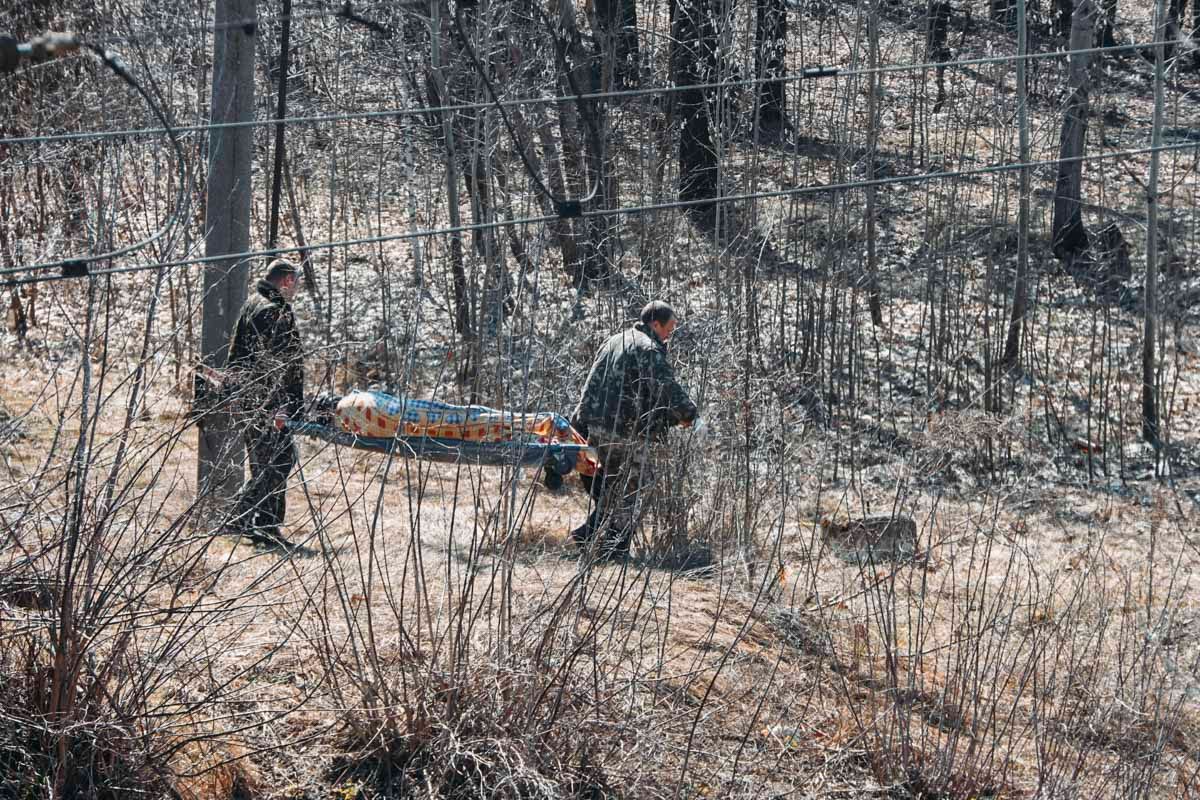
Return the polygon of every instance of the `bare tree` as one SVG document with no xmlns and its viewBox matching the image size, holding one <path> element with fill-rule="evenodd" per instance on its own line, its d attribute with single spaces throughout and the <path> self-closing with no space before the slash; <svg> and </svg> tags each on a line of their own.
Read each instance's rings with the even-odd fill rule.
<svg viewBox="0 0 1200 800">
<path fill-rule="evenodd" d="M 676 8 L 672 34 L 671 67 L 674 84 L 683 88 L 676 97 L 674 112 L 679 121 L 680 137 L 679 197 L 682 201 L 695 204 L 687 207 L 686 214 L 702 230 L 714 230 L 717 224 L 716 205 L 708 201 L 718 196 L 717 160 L 706 102 L 706 92 L 699 86 L 709 81 L 717 71 L 715 13 L 711 0 L 681 0 Z"/>
<path fill-rule="evenodd" d="M 1115 47 L 1117 43 L 1114 31 L 1114 27 L 1118 11 L 1118 0 L 1101 0 L 1100 13 L 1100 24 L 1101 30 L 1098 39 L 1099 45 L 1103 47 Z"/>
<path fill-rule="evenodd" d="M 1013 290 L 1013 300 L 1009 325 L 1001 364 L 1011 369 L 1017 365 L 1023 324 L 1028 308 L 1028 277 L 1030 193 L 1030 167 L 1021 167 L 1019 179 L 1018 241 L 1018 261 Z M 1028 51 L 1028 31 L 1025 0 L 1016 0 L 1017 6 L 1018 41 L 1016 71 L 1019 137 L 1019 158 L 1022 164 L 1028 163 L 1030 156 L 1028 106 L 1028 88 L 1026 80 L 1026 63 L 1024 57 Z"/>
<path fill-rule="evenodd" d="M 430 105 L 440 109 L 449 103 L 448 83 L 445 76 L 442 51 L 445 46 L 443 29 L 444 24 L 441 5 L 434 0 L 430 1 L 430 19 L 431 65 L 426 79 Z M 438 135 L 445 150 L 446 186 L 448 208 L 451 227 L 457 229 L 462 225 L 458 191 L 458 154 L 452 112 L 439 109 L 437 113 Z M 456 231 L 450 235 L 451 267 L 454 300 L 453 321 L 456 332 L 468 336 L 471 329 L 468 306 L 468 293 L 461 232 Z"/>
<path fill-rule="evenodd" d="M 640 51 L 637 33 L 637 13 L 636 0 L 594 0 L 589 6 L 592 12 L 591 22 L 595 36 L 595 46 L 602 70 L 602 85 L 623 89 L 632 88 L 640 83 Z"/>
<path fill-rule="evenodd" d="M 1162 141 L 1166 49 L 1169 21 L 1166 0 L 1157 0 L 1155 16 L 1155 40 L 1154 107 L 1151 140 L 1150 166 L 1147 187 L 1147 248 L 1144 290 L 1144 311 L 1142 348 L 1142 439 L 1157 446 L 1161 440 L 1158 403 L 1158 379 L 1156 366 L 1158 301 L 1158 228 L 1160 152 Z"/>
<path fill-rule="evenodd" d="M 938 94 L 933 109 L 936 114 L 941 110 L 946 100 L 944 63 L 949 61 L 952 54 L 947 45 L 947 41 L 953 10 L 951 4 L 945 0 L 931 0 L 926 11 L 925 59 L 942 64 L 936 68 L 936 77 Z"/>
<path fill-rule="evenodd" d="M 758 135 L 761 141 L 773 141 L 783 136 L 791 126 L 786 115 L 786 103 L 785 86 L 781 78 L 786 74 L 787 9 L 785 0 L 757 0 L 756 6 L 755 51 L 755 79 L 761 82 L 756 85 Z"/>
<path fill-rule="evenodd" d="M 1090 106 L 1089 97 L 1089 72 L 1090 54 L 1083 51 L 1091 47 L 1096 10 L 1093 0 L 1076 0 L 1071 26 L 1068 84 L 1070 93 L 1066 101 L 1060 139 L 1059 158 L 1052 226 L 1052 248 L 1055 256 L 1064 262 L 1069 270 L 1075 260 L 1088 250 L 1090 243 L 1089 236 L 1083 223 L 1081 209 L 1081 184 Z"/>
<path fill-rule="evenodd" d="M 614 159 L 609 134 L 608 99 L 595 98 L 564 104 L 560 117 L 560 129 L 570 171 L 572 191 L 576 197 L 590 197 L 592 208 L 614 208 L 619 201 Z M 621 72 L 628 68 L 628 60 L 620 58 L 625 46 L 617 43 L 615 14 L 621 13 L 616 0 L 593 18 L 600 40 L 594 53 L 586 52 L 577 23 L 573 0 L 560 0 L 556 48 L 559 54 L 558 86 L 565 96 L 609 91 L 620 88 Z M 603 279 L 609 275 L 614 261 L 613 217 L 606 215 L 592 215 L 581 221 L 581 227 L 587 232 L 582 255 L 582 269 L 576 275 L 577 282 Z"/>
</svg>

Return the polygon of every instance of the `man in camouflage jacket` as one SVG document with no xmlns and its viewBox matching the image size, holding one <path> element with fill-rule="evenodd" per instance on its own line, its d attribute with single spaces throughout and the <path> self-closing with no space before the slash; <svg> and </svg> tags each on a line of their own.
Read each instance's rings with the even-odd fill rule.
<svg viewBox="0 0 1200 800">
<path fill-rule="evenodd" d="M 670 306 L 657 300 L 644 307 L 638 324 L 609 338 L 597 353 L 571 421 L 588 438 L 589 444 L 598 451 L 602 469 L 593 482 L 592 495 L 596 503 L 586 523 L 572 532 L 573 541 L 584 548 L 600 533 L 599 554 L 612 558 L 626 557 L 637 525 L 639 498 L 647 477 L 647 448 L 661 444 L 670 425 L 690 425 L 697 417 L 697 408 L 677 381 L 667 358 L 666 343 L 678 324 Z"/>
<path fill-rule="evenodd" d="M 300 417 L 303 406 L 303 357 L 302 344 L 290 302 L 298 287 L 298 270 L 289 261 L 279 259 L 272 262 L 241 310 L 231 343 L 228 368 L 236 387 L 235 404 L 238 408 L 249 459 L 250 478 L 245 481 L 237 499 L 235 529 L 262 543 L 286 544 L 279 530 L 286 512 L 286 481 L 296 461 L 291 432 L 284 427 L 286 420 Z"/>
</svg>

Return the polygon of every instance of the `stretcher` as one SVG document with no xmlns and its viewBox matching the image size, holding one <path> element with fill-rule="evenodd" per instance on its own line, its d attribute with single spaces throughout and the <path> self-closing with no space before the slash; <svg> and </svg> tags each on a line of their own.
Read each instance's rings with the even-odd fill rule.
<svg viewBox="0 0 1200 800">
<path fill-rule="evenodd" d="M 461 406 L 430 400 L 407 398 L 374 391 L 355 391 L 343 396 L 321 395 L 307 419 L 288 421 L 285 426 L 294 433 L 346 447 L 446 463 L 463 462 L 497 466 L 541 466 L 546 485 L 557 489 L 565 476 L 575 471 L 586 478 L 594 476 L 600 466 L 595 452 L 563 416 L 552 412 L 511 412 L 475 405 Z"/>
</svg>

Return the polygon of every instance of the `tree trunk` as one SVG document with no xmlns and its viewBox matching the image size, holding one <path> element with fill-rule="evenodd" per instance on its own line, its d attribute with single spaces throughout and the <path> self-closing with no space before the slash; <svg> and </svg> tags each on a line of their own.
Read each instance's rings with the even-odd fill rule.
<svg viewBox="0 0 1200 800">
<path fill-rule="evenodd" d="M 1182 20 L 1186 12 L 1186 0 L 1168 0 L 1167 9 L 1167 42 L 1164 55 L 1168 60 L 1175 55 L 1176 43 L 1182 36 Z"/>
<path fill-rule="evenodd" d="M 587 164 L 579 137 L 579 117 L 574 103 L 564 103 L 559 114 L 559 137 L 562 144 L 566 185 L 570 190 L 570 196 L 581 197 L 587 194 Z M 578 246 L 575 250 L 575 261 L 579 267 L 572 272 L 576 286 L 582 286 L 588 279 L 600 279 L 604 274 L 597 271 L 598 265 L 591 255 L 587 238 L 583 235 L 584 219 L 573 219 L 565 222 L 570 226 L 572 239 Z M 569 84 L 563 79 L 559 85 L 565 93 L 570 91 Z M 542 130 L 543 141 L 552 135 L 550 131 Z"/>
<path fill-rule="evenodd" d="M 479 330 L 492 337 L 497 335 L 504 321 L 510 288 L 503 252 L 498 243 L 494 226 L 497 218 L 493 194 L 490 153 L 494 152 L 494 124 L 487 112 L 482 110 L 477 113 L 471 111 L 468 117 L 473 123 L 471 151 L 464 157 L 464 177 L 466 189 L 471 203 L 473 222 L 480 227 L 475 231 L 474 242 L 477 253 L 484 261 L 485 271 L 482 302 L 479 314 Z"/>
<path fill-rule="evenodd" d="M 440 137 L 446 152 L 446 186 L 449 218 L 451 227 L 458 229 L 462 224 L 459 204 L 456 145 L 451 115 L 454 112 L 438 111 Z M 461 232 L 450 233 L 451 264 L 454 305 L 453 323 L 457 333 L 467 336 L 470 330 L 467 296 L 467 285 Z M 449 97 L 442 68 L 441 47 L 441 8 L 437 0 L 430 0 L 431 38 L 431 66 L 428 85 L 431 90 L 431 105 L 437 107 L 448 105 Z"/>
<path fill-rule="evenodd" d="M 1018 238 L 1018 261 L 1010 320 L 1001 365 L 1010 369 L 1017 365 L 1024 318 L 1027 311 L 1028 284 L 1028 245 L 1030 202 L 1030 167 L 1021 167 L 1019 179 Z M 1019 138 L 1019 158 L 1022 165 L 1030 162 L 1030 154 L 1026 60 L 1018 57 L 1016 68 Z M 1016 0 L 1018 35 L 1018 56 L 1025 56 L 1028 51 L 1026 4 L 1025 0 Z"/>
<path fill-rule="evenodd" d="M 312 252 L 308 250 L 294 188 L 294 184 L 291 176 L 289 160 L 285 158 L 283 162 L 283 180 L 287 190 L 289 205 L 289 211 L 296 243 L 302 249 L 299 253 L 306 292 L 309 296 L 314 306 L 318 318 L 324 317 L 323 308 L 323 301 L 317 281 L 313 264 Z"/>
<path fill-rule="evenodd" d="M 926 59 L 941 64 L 950 60 L 952 54 L 947 46 L 947 42 L 953 7 L 945 0 L 931 0 L 927 9 L 926 32 Z M 936 79 L 938 95 L 933 108 L 934 113 L 940 112 L 946 100 L 945 83 L 946 66 L 936 67 Z"/>
<path fill-rule="evenodd" d="M 1071 36 L 1073 16 L 1072 0 L 1053 0 L 1052 6 L 1053 10 L 1053 16 L 1051 26 L 1052 34 L 1067 39 Z M 1087 47 L 1091 46 L 1090 41 Z"/>
<path fill-rule="evenodd" d="M 716 146 L 713 139 L 710 120 L 716 117 L 712 94 L 701 87 L 718 78 L 717 15 L 723 0 L 678 0 L 672 30 L 671 70 L 674 84 L 682 89 L 676 93 L 672 113 L 680 130 L 679 197 L 689 221 L 701 231 L 712 236 L 712 243 L 743 264 L 753 262 L 755 268 L 769 274 L 784 263 L 766 236 L 730 206 L 721 207 L 718 202 L 721 193 Z"/>
<path fill-rule="evenodd" d="M 718 170 L 716 153 L 711 134 L 705 91 L 697 86 L 708 82 L 716 73 L 716 48 L 715 11 L 710 0 L 678 0 L 672 31 L 671 67 L 674 85 L 684 88 L 677 93 L 674 112 L 681 128 L 680 150 L 679 197 L 683 202 L 709 201 L 718 196 Z M 700 230 L 715 231 L 717 226 L 717 208 L 714 202 L 703 202 L 684 208 L 688 217 Z"/>
<path fill-rule="evenodd" d="M 1190 35 L 1194 44 L 1200 38 L 1200 0 L 1192 0 L 1192 23 Z M 1193 69 L 1200 69 L 1200 50 L 1193 51 L 1192 66 Z M 1115 7 L 1117 0 L 1110 0 L 1114 6 L 1113 13 L 1115 18 Z"/>
<path fill-rule="evenodd" d="M 586 149 L 588 172 L 591 184 L 598 188 L 591 203 L 593 207 L 604 209 L 616 208 L 619 203 L 616 176 L 616 167 L 610 146 L 609 123 L 605 102 L 601 100 L 588 101 L 581 123 L 584 127 L 580 134 L 591 144 Z M 589 241 L 587 273 L 601 277 L 609 275 L 618 259 L 615 254 L 618 234 L 612 215 L 598 215 L 585 218 Z M 589 126 L 594 126 L 599 135 L 590 130 Z"/>
<path fill-rule="evenodd" d="M 1015 0 L 989 0 L 990 17 L 993 21 L 1006 24 L 1012 26 L 1016 22 L 1015 5 Z"/>
<path fill-rule="evenodd" d="M 0 265 L 9 271 L 16 266 L 12 254 L 11 244 L 8 235 L 8 226 L 11 220 L 15 219 L 15 203 L 13 188 L 13 184 L 9 183 L 8 192 L 0 191 Z M 13 318 L 13 324 L 20 345 L 25 344 L 29 323 L 18 287 L 14 286 L 10 288 L 10 312 Z"/>
<path fill-rule="evenodd" d="M 622 89 L 634 88 L 640 81 L 640 52 L 637 34 L 637 17 L 636 0 L 595 0 L 592 4 L 593 13 L 592 25 L 595 36 L 597 55 L 602 62 L 602 85 Z"/>
<path fill-rule="evenodd" d="M 1071 28 L 1068 84 L 1070 91 L 1066 104 L 1060 140 L 1060 148 L 1052 226 L 1052 247 L 1054 254 L 1070 269 L 1075 259 L 1089 250 L 1090 240 L 1082 220 L 1081 205 L 1081 185 L 1089 110 L 1089 69 L 1090 54 L 1078 51 L 1091 47 L 1096 8 L 1092 0 L 1077 0 L 1073 14 Z"/>
<path fill-rule="evenodd" d="M 1158 302 L 1158 253 L 1157 232 L 1158 210 L 1158 189 L 1164 108 L 1165 45 L 1161 44 L 1167 39 L 1167 13 L 1165 0 L 1156 2 L 1155 27 L 1156 45 L 1155 57 L 1154 103 L 1150 167 L 1147 188 L 1147 253 L 1144 292 L 1144 320 L 1142 362 L 1142 439 L 1158 447 L 1161 432 L 1159 426 L 1156 358 Z"/>
<path fill-rule="evenodd" d="M 225 24 L 231 20 L 253 20 L 256 16 L 255 0 L 217 0 L 215 15 L 214 62 L 208 161 L 210 167 L 205 212 L 205 252 L 208 257 L 243 253 L 249 249 L 253 148 L 253 127 L 221 128 L 220 124 L 249 122 L 253 119 L 255 50 L 254 27 Z M 242 256 L 211 262 L 205 267 L 201 343 L 203 363 L 221 370 L 226 365 L 231 332 L 247 295 L 248 263 Z M 200 429 L 198 456 L 198 494 L 213 493 L 218 499 L 231 500 L 241 486 L 244 447 L 229 415 L 222 412 L 208 416 Z"/>
<path fill-rule="evenodd" d="M 877 0 L 870 5 L 868 27 L 869 66 L 872 71 L 869 76 L 867 151 L 867 165 L 866 180 L 871 183 L 876 178 L 875 168 L 879 125 L 878 102 L 880 91 L 880 75 L 877 71 L 879 64 L 879 6 Z M 876 217 L 876 187 L 870 184 L 866 189 L 866 228 L 867 248 L 866 279 L 868 294 L 868 302 L 873 325 L 878 328 L 883 326 L 880 286 L 878 276 Z"/>
<path fill-rule="evenodd" d="M 758 0 L 756 6 L 756 30 L 755 79 L 764 82 L 757 84 L 757 124 L 759 139 L 763 141 L 776 141 L 785 135 L 789 126 L 786 116 L 785 86 L 781 79 L 786 73 L 787 10 L 784 0 Z"/>
<path fill-rule="evenodd" d="M 1100 45 L 1104 47 L 1115 47 L 1117 44 L 1114 34 L 1114 26 L 1118 11 L 1118 0 L 1102 0 L 1102 10 L 1101 33 L 1099 39 Z M 1200 5 L 1200 0 L 1195 0 L 1196 4 Z"/>
<path fill-rule="evenodd" d="M 549 186 L 556 196 L 562 197 L 568 196 L 562 173 L 562 165 L 549 118 L 540 104 L 534 104 L 530 111 L 536 122 L 537 136 L 546 155 L 546 174 Z M 548 225 L 556 237 L 563 259 L 563 266 L 569 274 L 575 277 L 577 282 L 582 274 L 575 237 L 570 222 L 557 217 Z M 521 146 L 526 147 L 530 153 L 534 152 L 532 135 L 524 135 Z M 517 130 L 521 133 L 524 122 L 519 109 L 515 109 L 518 113 L 516 118 L 520 121 Z M 555 213 L 547 199 L 546 204 L 547 213 Z"/>
<path fill-rule="evenodd" d="M 613 159 L 609 147 L 607 101 L 594 99 L 564 105 L 562 116 L 564 147 L 574 149 L 571 160 L 576 169 L 575 196 L 582 197 L 595 192 L 589 205 L 600 209 L 615 207 L 618 200 Z M 570 0 L 561 0 L 560 9 L 561 28 L 559 45 L 564 56 L 562 67 L 570 72 L 561 75 L 560 80 L 564 93 L 570 95 L 612 91 L 615 87 L 613 65 L 603 55 L 591 57 L 584 51 Z M 580 222 L 587 232 L 581 281 L 603 279 L 609 275 L 613 262 L 613 218 L 605 215 L 588 217 Z M 598 85 L 593 76 L 598 72 L 601 79 Z"/>
<path fill-rule="evenodd" d="M 279 70 L 274 148 L 273 173 L 271 191 L 268 242 L 268 248 L 275 248 L 277 244 L 285 147 L 285 120 L 287 108 L 288 75 L 290 68 L 290 36 L 292 5 L 292 0 L 283 0 L 279 60 Z"/>
</svg>

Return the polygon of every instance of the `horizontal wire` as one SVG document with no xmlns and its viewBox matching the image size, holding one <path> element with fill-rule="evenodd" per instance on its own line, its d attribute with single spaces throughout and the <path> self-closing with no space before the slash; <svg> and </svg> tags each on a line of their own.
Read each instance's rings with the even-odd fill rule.
<svg viewBox="0 0 1200 800">
<path fill-rule="evenodd" d="M 938 62 L 925 62 L 856 68 L 825 66 L 810 67 L 785 76 L 743 79 L 694 84 L 601 92 L 578 95 L 556 95 L 548 97 L 529 97 L 489 102 L 450 104 L 439 106 L 289 117 L 225 123 L 180 126 L 173 129 L 179 134 L 238 128 L 264 127 L 279 124 L 314 124 L 330 122 L 395 118 L 466 111 L 480 111 L 502 106 L 506 108 L 535 104 L 552 104 L 663 95 L 686 91 L 755 86 L 773 82 L 787 83 L 826 78 L 839 78 L 944 68 L 963 67 L 1067 57 L 1077 54 L 1097 54 L 1139 50 L 1156 46 L 1188 44 L 1184 39 L 1016 55 L 994 56 Z M 167 132 L 161 128 L 139 128 L 110 131 L 96 131 L 16 137 L 0 139 L 0 146 L 6 146 L 158 135 Z"/>
<path fill-rule="evenodd" d="M 141 44 L 186 34 L 213 33 L 227 29 L 244 28 L 251 25 L 256 29 L 265 22 L 273 23 L 288 20 L 297 20 L 341 16 L 337 11 L 321 10 L 323 11 L 298 11 L 288 15 L 277 15 L 264 19 L 246 18 L 205 25 L 186 25 L 172 24 L 157 28 L 144 27 L 139 31 L 127 34 L 118 34 L 96 37 L 90 37 L 92 41 L 106 45 L 118 45 Z"/>
<path fill-rule="evenodd" d="M 115 44 L 136 44 L 186 33 L 214 33 L 226 30 L 249 27 L 257 33 L 259 26 L 297 20 L 328 18 L 340 19 L 353 25 L 361 25 L 365 22 L 357 13 L 366 9 L 359 9 L 351 4 L 344 4 L 336 9 L 295 10 L 290 14 L 280 14 L 263 17 L 244 17 L 219 23 L 192 25 L 170 25 L 157 30 L 147 30 L 143 32 L 124 35 L 111 35 L 105 39 L 94 39 L 94 41 Z M 415 2 L 392 3 L 392 8 L 401 10 L 428 9 L 429 3 L 418 0 Z M 379 23 L 372 20 L 364 20 L 368 24 L 386 27 L 385 23 Z M 347 17 L 347 10 L 356 17 Z"/>
<path fill-rule="evenodd" d="M 991 165 L 970 169 L 929 173 L 729 195 L 708 199 L 671 201 L 663 203 L 583 211 L 583 217 L 620 216 L 661 211 L 821 193 L 851 191 L 858 189 L 1011 172 L 1023 169 L 1057 165 L 1066 163 L 1108 160 L 1158 152 L 1200 151 L 1200 142 L 1188 142 L 1070 157 Z M 90 276 L 119 275 L 151 270 L 243 260 L 311 251 L 344 248 L 488 230 L 520 225 L 543 224 L 558 219 L 557 215 L 542 215 L 516 219 L 407 232 L 278 248 L 266 249 L 91 271 Z M 3 281 L 0 286 L 8 287 L 71 279 L 61 275 L 41 275 Z M 57 265 L 40 265 L 0 269 L 0 275 L 43 270 Z"/>
</svg>

